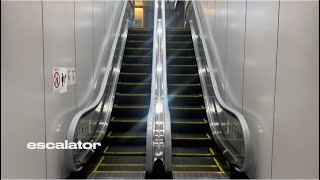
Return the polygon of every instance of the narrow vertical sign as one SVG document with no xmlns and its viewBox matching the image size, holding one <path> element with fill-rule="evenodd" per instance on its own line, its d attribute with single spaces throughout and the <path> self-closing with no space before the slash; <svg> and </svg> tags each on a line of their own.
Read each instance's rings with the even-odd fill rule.
<svg viewBox="0 0 320 180">
<path fill-rule="evenodd" d="M 54 67 L 53 70 L 53 94 L 59 94 L 67 92 L 67 68 L 61 67 Z"/>
<path fill-rule="evenodd" d="M 68 68 L 67 71 L 67 81 L 68 83 L 66 84 L 70 85 L 75 84 L 75 68 Z"/>
</svg>

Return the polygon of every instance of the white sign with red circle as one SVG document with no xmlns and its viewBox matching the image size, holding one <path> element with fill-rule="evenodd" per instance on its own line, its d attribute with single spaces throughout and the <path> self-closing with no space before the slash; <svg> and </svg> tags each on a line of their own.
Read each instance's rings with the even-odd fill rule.
<svg viewBox="0 0 320 180">
<path fill-rule="evenodd" d="M 53 94 L 59 94 L 67 92 L 67 87 L 68 83 L 67 76 L 67 68 L 63 67 L 54 67 L 53 70 Z"/>
</svg>

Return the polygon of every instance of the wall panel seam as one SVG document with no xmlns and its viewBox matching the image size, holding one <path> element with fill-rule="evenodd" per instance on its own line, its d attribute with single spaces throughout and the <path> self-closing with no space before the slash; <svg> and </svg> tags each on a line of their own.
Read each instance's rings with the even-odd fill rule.
<svg viewBox="0 0 320 180">
<path fill-rule="evenodd" d="M 46 103 L 45 86 L 45 82 L 46 84 L 45 77 L 45 49 L 44 30 L 44 9 L 43 0 L 41 0 L 41 20 L 42 42 L 42 48 L 43 54 L 42 52 L 43 60 L 42 58 L 43 64 L 42 63 L 43 70 L 42 68 L 43 76 L 43 95 L 44 105 L 43 109 L 44 113 L 44 137 L 46 144 L 47 142 L 47 136 L 46 119 Z M 43 152 L 45 152 L 45 177 L 47 178 L 48 171 L 47 164 L 47 149 Z"/>
<path fill-rule="evenodd" d="M 274 95 L 274 103 L 273 112 L 273 116 L 272 138 L 271 159 L 271 178 L 273 178 L 273 170 L 272 165 L 274 156 L 274 130 L 275 124 L 274 126 L 275 118 L 276 103 L 276 99 L 277 81 L 277 75 L 278 67 L 277 69 L 278 63 L 278 59 L 279 41 L 279 35 L 280 17 L 280 4 L 281 6 L 280 0 L 278 2 L 278 15 L 277 34 L 276 51 L 276 55 L 275 72 L 275 78 Z"/>
</svg>

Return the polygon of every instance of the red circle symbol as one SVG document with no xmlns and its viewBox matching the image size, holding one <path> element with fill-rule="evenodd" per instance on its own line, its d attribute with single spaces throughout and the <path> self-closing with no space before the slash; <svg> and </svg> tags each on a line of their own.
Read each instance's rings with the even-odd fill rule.
<svg viewBox="0 0 320 180">
<path fill-rule="evenodd" d="M 54 75 L 54 80 L 53 85 L 54 83 L 55 88 L 58 88 L 60 84 L 60 76 L 58 72 L 55 72 Z"/>
</svg>

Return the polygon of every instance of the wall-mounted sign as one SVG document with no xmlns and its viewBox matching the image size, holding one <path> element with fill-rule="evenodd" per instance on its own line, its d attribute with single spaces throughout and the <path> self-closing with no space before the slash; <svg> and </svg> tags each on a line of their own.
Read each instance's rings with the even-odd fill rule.
<svg viewBox="0 0 320 180">
<path fill-rule="evenodd" d="M 63 67 L 54 67 L 53 70 L 53 94 L 59 94 L 67 92 L 67 68 Z"/>
</svg>

